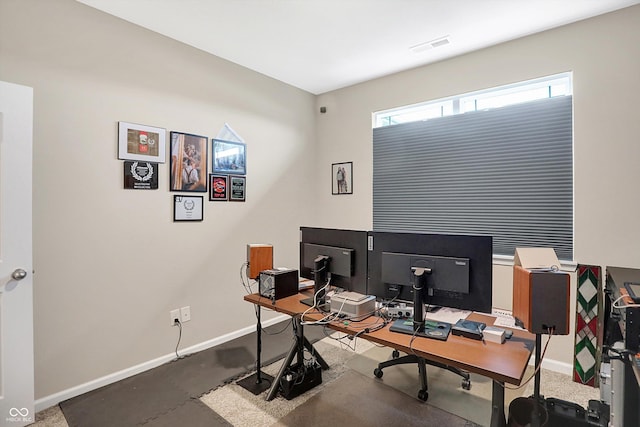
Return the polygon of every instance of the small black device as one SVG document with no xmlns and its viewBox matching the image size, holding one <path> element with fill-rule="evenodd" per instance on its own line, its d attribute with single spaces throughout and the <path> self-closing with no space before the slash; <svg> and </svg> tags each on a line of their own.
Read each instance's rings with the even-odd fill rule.
<svg viewBox="0 0 640 427">
<path fill-rule="evenodd" d="M 263 297 L 269 298 L 273 301 L 293 295 L 298 294 L 298 285 L 299 279 L 298 274 L 298 270 L 265 270 L 260 272 L 259 277 L 259 283 L 260 295 Z"/>
<path fill-rule="evenodd" d="M 280 381 L 280 393 L 285 399 L 290 400 L 296 397 L 314 387 L 322 383 L 322 371 L 321 367 L 317 362 L 310 365 L 300 364 L 295 364 L 291 366 L 285 371 L 283 376 Z"/>
<path fill-rule="evenodd" d="M 460 319 L 452 326 L 451 331 L 453 335 L 463 336 L 469 338 L 477 340 L 481 340 L 483 336 L 483 331 L 487 325 L 485 323 L 468 320 L 464 319 Z"/>
<path fill-rule="evenodd" d="M 624 286 L 627 291 L 629 296 L 634 302 L 635 303 L 640 303 L 640 283 L 628 282 L 624 282 Z"/>
</svg>

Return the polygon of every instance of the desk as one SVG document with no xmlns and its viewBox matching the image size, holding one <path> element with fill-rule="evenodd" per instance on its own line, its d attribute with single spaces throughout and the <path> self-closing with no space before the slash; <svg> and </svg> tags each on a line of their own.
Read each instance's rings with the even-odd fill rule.
<svg viewBox="0 0 640 427">
<path fill-rule="evenodd" d="M 416 337 L 410 347 L 411 336 L 389 331 L 389 325 L 371 333 L 362 333 L 360 329 L 340 322 L 332 322 L 327 326 L 334 330 L 353 335 L 360 332 L 359 337 L 375 343 L 389 347 L 405 353 L 415 354 L 426 359 L 452 366 L 493 379 L 491 427 L 505 426 L 504 395 L 504 383 L 517 385 L 521 383 L 535 344 L 535 336 L 526 331 L 515 330 L 512 338 L 501 344 L 480 341 L 452 335 L 445 341 Z M 272 302 L 256 293 L 244 296 L 245 301 L 286 314 L 297 320 L 308 307 L 299 302 L 308 295 L 298 294 Z M 493 324 L 493 317 L 472 312 L 468 319 L 486 323 L 488 325 Z M 305 316 L 305 321 L 319 320 L 323 314 L 314 313 Z M 273 387 L 277 387 L 275 380 Z"/>
</svg>

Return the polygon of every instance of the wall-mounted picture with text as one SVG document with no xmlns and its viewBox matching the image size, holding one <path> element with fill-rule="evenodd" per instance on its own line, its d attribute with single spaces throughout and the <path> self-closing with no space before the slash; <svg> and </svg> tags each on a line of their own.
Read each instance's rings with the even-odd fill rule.
<svg viewBox="0 0 640 427">
<path fill-rule="evenodd" d="M 207 182 L 208 176 L 206 171 L 207 159 L 207 149 L 208 137 L 195 135 L 172 131 L 171 133 L 170 191 L 203 192 L 207 192 Z"/>
<path fill-rule="evenodd" d="M 238 176 L 229 176 L 230 184 L 230 190 L 229 201 L 240 201 L 244 202 L 246 199 L 246 178 Z"/>
<path fill-rule="evenodd" d="M 209 193 L 210 194 L 209 201 L 228 201 L 228 175 L 222 175 L 210 174 L 210 178 Z"/>
</svg>

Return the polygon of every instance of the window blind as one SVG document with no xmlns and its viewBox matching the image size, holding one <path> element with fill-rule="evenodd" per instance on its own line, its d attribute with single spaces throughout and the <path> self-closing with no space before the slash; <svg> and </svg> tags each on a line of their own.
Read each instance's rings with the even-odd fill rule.
<svg viewBox="0 0 640 427">
<path fill-rule="evenodd" d="M 565 96 L 518 104 L 500 108 L 377 128 L 373 130 L 373 231 L 399 231 L 450 234 L 493 235 L 494 255 L 513 255 L 516 247 L 553 247 L 561 260 L 573 260 L 573 209 L 572 96 Z"/>
</svg>

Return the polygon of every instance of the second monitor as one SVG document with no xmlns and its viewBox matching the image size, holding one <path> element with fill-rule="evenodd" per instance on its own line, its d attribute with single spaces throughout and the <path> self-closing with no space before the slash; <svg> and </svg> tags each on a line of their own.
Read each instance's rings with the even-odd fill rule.
<svg viewBox="0 0 640 427">
<path fill-rule="evenodd" d="M 300 276 L 315 281 L 316 292 L 322 288 L 328 283 L 333 286 L 349 291 L 366 294 L 367 288 L 367 231 L 306 227 L 300 227 Z M 323 295 L 315 299 L 322 299 Z"/>
</svg>

